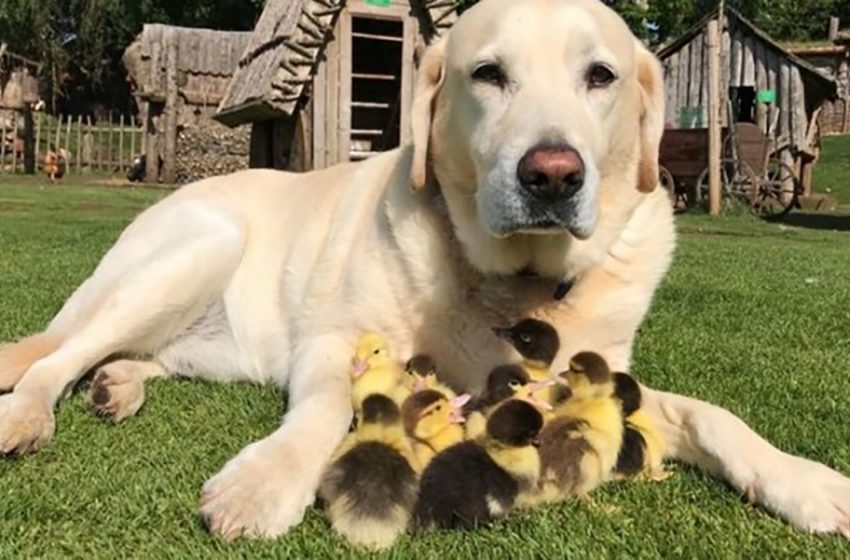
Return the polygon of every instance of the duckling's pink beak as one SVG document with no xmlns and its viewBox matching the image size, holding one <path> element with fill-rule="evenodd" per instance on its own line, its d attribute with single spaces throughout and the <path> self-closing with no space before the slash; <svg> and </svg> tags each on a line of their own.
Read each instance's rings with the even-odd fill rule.
<svg viewBox="0 0 850 560">
<path fill-rule="evenodd" d="M 450 423 L 461 424 L 467 422 L 462 411 L 463 406 L 467 404 L 471 399 L 471 394 L 463 394 L 450 399 L 449 403 L 451 408 L 449 416 Z"/>
<path fill-rule="evenodd" d="M 494 334 L 498 337 L 507 340 L 509 340 L 513 330 L 509 327 L 492 327 L 491 329 Z"/>
<path fill-rule="evenodd" d="M 354 378 L 358 378 L 365 374 L 368 369 L 368 362 L 364 360 L 357 360 L 352 363 L 352 368 L 351 373 Z"/>
<path fill-rule="evenodd" d="M 544 381 L 535 382 L 528 385 L 529 393 L 525 400 L 534 406 L 541 410 L 548 411 L 552 410 L 553 406 L 548 402 L 540 398 L 535 394 L 536 392 L 547 388 L 555 384 L 556 380 L 546 380 Z"/>
<path fill-rule="evenodd" d="M 417 376 L 417 379 L 414 386 L 414 392 L 417 392 L 422 391 L 427 389 L 427 385 L 425 377 L 421 377 Z"/>
</svg>

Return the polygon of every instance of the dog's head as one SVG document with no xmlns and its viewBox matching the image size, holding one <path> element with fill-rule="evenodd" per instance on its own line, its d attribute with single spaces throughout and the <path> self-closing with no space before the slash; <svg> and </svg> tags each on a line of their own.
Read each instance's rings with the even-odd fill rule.
<svg viewBox="0 0 850 560">
<path fill-rule="evenodd" d="M 596 0 L 484 0 L 461 16 L 447 37 L 428 48 L 420 66 L 413 115 L 414 156 L 411 177 L 414 188 L 422 187 L 431 171 L 442 187 L 455 226 L 473 264 L 488 272 L 510 273 L 529 266 L 543 273 L 558 274 L 558 267 L 541 262 L 566 251 L 573 240 L 586 240 L 593 235 L 600 218 L 600 201 L 618 195 L 605 189 L 628 190 L 632 198 L 656 188 L 658 149 L 663 128 L 663 87 L 660 67 L 656 59 L 636 40 L 620 17 Z"/>
</svg>

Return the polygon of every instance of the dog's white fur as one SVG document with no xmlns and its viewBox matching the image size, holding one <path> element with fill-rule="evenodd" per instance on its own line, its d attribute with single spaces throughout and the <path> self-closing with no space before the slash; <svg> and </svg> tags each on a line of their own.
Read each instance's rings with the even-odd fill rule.
<svg viewBox="0 0 850 560">
<path fill-rule="evenodd" d="M 106 255 L 93 275 L 74 293 L 44 333 L 0 350 L 0 385 L 15 391 L 0 398 L 0 452 L 34 451 L 53 435 L 53 405 L 87 370 L 114 353 L 147 356 L 170 372 L 224 381 L 274 382 L 289 390 L 289 409 L 278 431 L 246 448 L 205 485 L 200 508 L 212 530 L 228 536 L 278 536 L 300 521 L 314 494 L 323 467 L 346 431 L 351 416 L 347 370 L 354 337 L 368 328 L 386 333 L 400 358 L 415 350 L 431 352 L 456 385 L 475 390 L 490 367 L 514 356 L 489 333 L 489 327 L 531 314 L 555 323 L 564 342 L 556 368 L 578 350 L 600 351 L 616 369 L 628 368 L 633 338 L 671 258 L 675 234 L 668 201 L 655 187 L 664 109 L 658 62 L 634 40 L 621 19 L 594 0 L 486 0 L 461 17 L 447 40 L 429 49 L 423 61 L 414 109 L 414 144 L 364 161 L 301 175 L 255 170 L 212 179 L 186 187 L 141 214 Z M 848 533 L 850 480 L 824 466 L 785 454 L 768 444 L 728 411 L 690 398 L 647 390 L 648 406 L 666 431 L 672 456 L 708 469 L 803 529 Z M 563 229 L 504 232 L 505 223 L 527 219 L 515 175 L 518 158 L 537 142 L 554 138 L 575 145 L 588 167 L 587 185 Z M 111 412 L 140 405 L 134 370 L 142 377 L 161 373 L 161 367 L 123 362 L 101 373 L 114 384 L 131 384 Z M 487 60 L 500 63 L 510 78 L 504 89 L 470 80 L 475 65 Z M 608 63 L 619 77 L 601 90 L 587 87 L 586 71 L 593 61 Z M 578 279 L 566 299 L 557 303 L 551 296 L 556 280 L 566 275 Z M 522 267 L 538 271 L 540 280 L 512 277 Z"/>
</svg>

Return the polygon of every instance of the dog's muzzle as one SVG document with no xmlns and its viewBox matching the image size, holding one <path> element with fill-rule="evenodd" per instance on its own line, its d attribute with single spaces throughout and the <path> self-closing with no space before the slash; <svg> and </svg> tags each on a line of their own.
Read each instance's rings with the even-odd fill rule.
<svg viewBox="0 0 850 560">
<path fill-rule="evenodd" d="M 508 236 L 519 233 L 532 234 L 557 234 L 566 231 L 581 239 L 590 237 L 596 222 L 596 173 L 592 167 L 588 167 L 578 150 L 566 143 L 542 143 L 532 147 L 523 154 L 513 172 L 509 176 L 503 164 L 491 173 L 488 183 L 478 194 L 479 207 L 486 226 L 494 236 Z"/>
</svg>

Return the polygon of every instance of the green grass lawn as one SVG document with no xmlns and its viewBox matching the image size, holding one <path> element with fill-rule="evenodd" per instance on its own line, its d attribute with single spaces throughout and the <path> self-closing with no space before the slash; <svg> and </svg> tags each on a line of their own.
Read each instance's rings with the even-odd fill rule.
<svg viewBox="0 0 850 560">
<path fill-rule="evenodd" d="M 850 134 L 841 136 L 831 136 L 822 138 L 822 149 L 820 159 L 814 170 L 813 182 L 815 192 L 830 192 L 837 197 L 840 203 L 850 206 Z"/>
<path fill-rule="evenodd" d="M 706 399 L 734 411 L 781 448 L 816 459 L 850 474 L 850 431 L 850 233 L 761 223 L 742 216 L 717 218 L 695 215 L 679 218 L 680 242 L 673 266 L 637 339 L 633 372 L 650 385 Z M 319 510 L 310 510 L 304 523 L 280 540 L 227 543 L 204 532 L 195 514 L 201 484 L 246 444 L 274 430 L 281 415 L 283 398 L 272 388 L 170 380 L 149 383 L 146 404 L 137 417 L 115 426 L 90 414 L 79 388 L 57 412 L 57 436 L 39 455 L 0 460 L 0 558 L 73 556 L 79 558 L 202 558 L 219 557 L 296 558 L 355 557 L 357 553 L 333 535 Z M 674 477 L 661 484 L 615 483 L 596 492 L 592 503 L 573 503 L 545 508 L 470 534 L 447 533 L 403 539 L 388 556 L 400 558 L 712 558 L 781 557 L 834 558 L 850 556 L 850 543 L 837 537 L 804 535 L 744 501 L 722 483 L 677 464 Z M 164 194 L 160 190 L 87 188 L 80 186 L 40 188 L 34 178 L 23 185 L 0 187 L 0 340 L 9 340 L 43 328 L 78 283 L 84 279 L 132 216 Z M 836 222 L 850 230 L 850 216 Z"/>
</svg>

